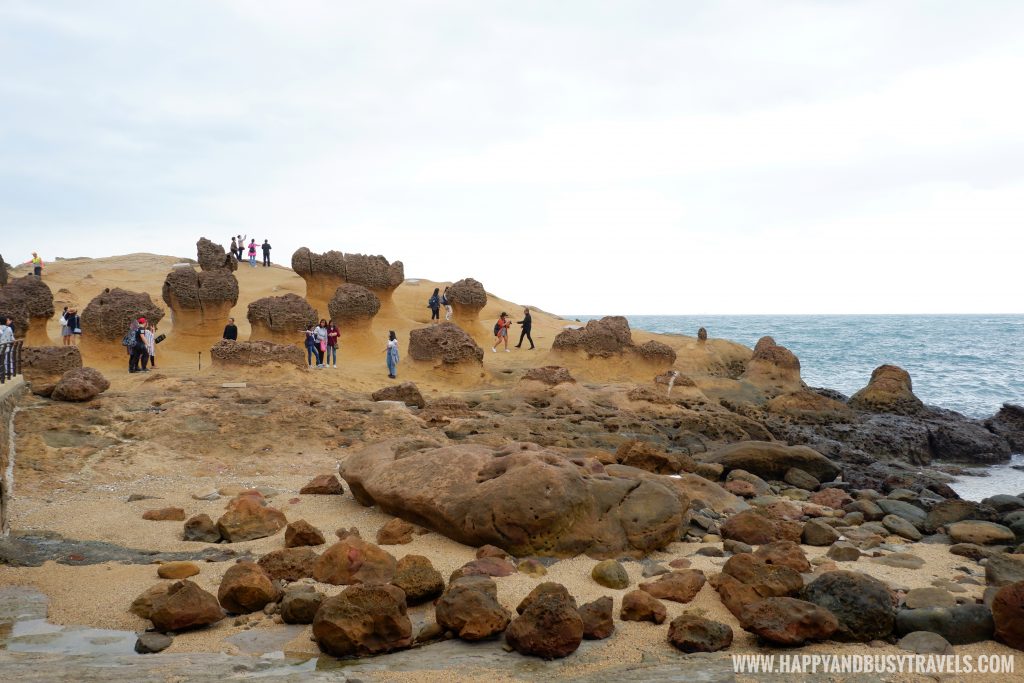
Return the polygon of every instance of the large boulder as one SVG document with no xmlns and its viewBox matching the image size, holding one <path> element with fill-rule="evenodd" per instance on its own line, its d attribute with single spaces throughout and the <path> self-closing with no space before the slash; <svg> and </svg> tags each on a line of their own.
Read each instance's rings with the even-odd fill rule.
<svg viewBox="0 0 1024 683">
<path fill-rule="evenodd" d="M 144 317 L 155 325 L 165 316 L 164 310 L 153 302 L 149 294 L 144 292 L 134 292 L 118 288 L 105 290 L 93 298 L 82 311 L 81 320 L 84 341 L 119 342 L 130 328 L 132 322 L 140 317 Z"/>
<path fill-rule="evenodd" d="M 197 259 L 201 270 L 206 271 L 220 270 L 235 271 L 238 267 L 238 262 L 235 256 L 226 252 L 223 246 L 213 242 L 202 236 L 196 243 L 197 251 Z"/>
<path fill-rule="evenodd" d="M 1019 582 L 1002 587 L 995 595 L 992 605 L 992 614 L 994 622 L 996 639 L 1018 650 L 1024 650 L 1024 582 Z"/>
<path fill-rule="evenodd" d="M 330 300 L 340 286 L 348 283 L 360 285 L 372 291 L 382 300 L 390 301 L 392 293 L 404 280 L 404 266 L 400 261 L 390 262 L 382 256 L 373 256 L 330 251 L 320 254 L 312 252 L 305 246 L 293 253 L 291 260 L 292 269 L 306 281 L 306 298 L 321 310 L 326 309 Z"/>
<path fill-rule="evenodd" d="M 0 312 L 11 317 L 16 337 L 25 339 L 26 345 L 44 346 L 50 344 L 46 329 L 47 324 L 54 315 L 53 295 L 48 285 L 40 278 L 30 275 L 14 279 L 0 289 Z"/>
<path fill-rule="evenodd" d="M 425 408 L 426 402 L 416 384 L 412 382 L 402 382 L 401 384 L 384 387 L 372 393 L 371 397 L 373 401 L 396 401 L 419 408 Z"/>
<path fill-rule="evenodd" d="M 226 320 L 238 300 L 239 290 L 237 279 L 232 272 L 223 269 L 197 272 L 192 267 L 176 267 L 166 276 L 162 289 L 162 299 L 170 309 L 175 334 L 217 338 L 221 337 Z"/>
<path fill-rule="evenodd" d="M 479 320 L 480 313 L 487 303 L 488 299 L 484 286 L 477 280 L 470 278 L 466 278 L 453 283 L 450 287 L 448 293 L 448 300 L 452 308 L 454 322 L 462 326 L 472 329 L 473 324 Z"/>
<path fill-rule="evenodd" d="M 55 400 L 75 402 L 82 402 L 91 400 L 110 387 L 109 381 L 96 369 L 87 367 L 68 370 L 55 385 L 50 397 Z"/>
<path fill-rule="evenodd" d="M 446 322 L 428 327 L 411 330 L 409 334 L 409 356 L 414 360 L 441 364 L 449 367 L 463 364 L 482 365 L 483 351 L 468 333 L 454 323 Z"/>
<path fill-rule="evenodd" d="M 25 379 L 33 384 L 33 390 L 39 385 L 50 385 L 46 395 L 52 392 L 52 388 L 66 372 L 83 367 L 82 356 L 79 348 L 75 346 L 25 346 L 22 350 L 22 371 Z"/>
<path fill-rule="evenodd" d="M 331 319 L 337 323 L 343 335 L 355 331 L 369 331 L 371 323 L 381 308 L 381 300 L 373 291 L 361 285 L 352 283 L 347 283 L 338 287 L 328 304 L 328 308 Z"/>
<path fill-rule="evenodd" d="M 584 632 L 584 623 L 576 608 L 575 602 L 563 587 L 553 584 L 563 590 L 546 590 L 537 595 L 528 603 L 519 616 L 510 623 L 506 631 L 506 640 L 513 649 L 522 654 L 534 656 L 549 660 L 568 656 L 577 650 L 582 641 Z"/>
<path fill-rule="evenodd" d="M 292 293 L 279 296 L 263 297 L 248 304 L 247 318 L 251 326 L 250 341 L 263 340 L 284 344 L 296 343 L 302 339 L 301 331 L 317 323 L 317 312 L 304 298 Z"/>
<path fill-rule="evenodd" d="M 684 494 L 644 472 L 622 467 L 621 477 L 597 475 L 584 465 L 578 465 L 561 455 L 532 444 L 517 444 L 498 450 L 479 444 L 463 444 L 406 451 L 400 442 L 385 442 L 369 446 L 347 457 L 341 473 L 356 499 L 366 506 L 377 504 L 383 511 L 430 528 L 460 542 L 477 547 L 491 543 L 517 556 L 534 555 L 573 556 L 583 552 L 595 557 L 617 557 L 621 555 L 641 556 L 677 540 L 690 503 Z"/>
<path fill-rule="evenodd" d="M 745 441 L 729 445 L 701 456 L 700 461 L 722 464 L 726 471 L 737 469 L 745 470 L 768 480 L 782 480 L 789 469 L 794 467 L 799 468 L 810 474 L 820 481 L 833 481 L 841 470 L 837 465 L 816 450 L 806 446 L 790 446 L 780 442 L 754 441 Z"/>
<path fill-rule="evenodd" d="M 477 641 L 490 638 L 503 631 L 508 626 L 512 614 L 497 601 L 497 586 L 491 578 L 483 576 L 468 576 L 460 578 L 453 582 L 435 604 L 435 622 L 445 629 L 453 631 L 459 638 L 469 641 Z"/>
<path fill-rule="evenodd" d="M 315 615 L 312 626 L 313 636 L 321 650 L 334 656 L 343 657 L 379 654 L 409 647 L 412 642 L 412 625 L 407 613 L 404 594 L 400 588 L 388 585 L 358 585 L 348 587 L 337 596 L 324 600 Z"/>
<path fill-rule="evenodd" d="M 853 395 L 849 401 L 850 407 L 864 411 L 912 415 L 922 412 L 924 408 L 923 402 L 913 393 L 911 377 L 908 372 L 894 365 L 881 365 L 873 371 L 868 385 Z"/>
<path fill-rule="evenodd" d="M 884 584 L 877 579 L 862 573 L 846 571 L 834 571 L 823 574 L 808 585 L 803 592 L 804 599 L 828 610 L 838 619 L 839 627 L 836 633 L 837 639 L 849 641 L 864 642 L 887 638 L 894 629 L 895 613 L 892 596 Z"/>
<path fill-rule="evenodd" d="M 226 611 L 236 614 L 245 614 L 261 610 L 269 603 L 277 601 L 281 592 L 275 587 L 267 573 L 258 565 L 249 561 L 233 564 L 225 573 L 218 590 L 218 601 Z"/>
<path fill-rule="evenodd" d="M 731 627 L 725 624 L 702 617 L 695 614 L 686 613 L 674 619 L 670 624 L 668 635 L 668 642 L 684 653 L 707 652 L 715 652 L 729 647 L 733 640 L 733 632 Z"/>
<path fill-rule="evenodd" d="M 214 365 L 229 366 L 237 367 L 242 366 L 264 369 L 270 364 L 290 365 L 302 368 L 306 366 L 306 359 L 302 349 L 292 344 L 280 344 L 268 341 L 256 341 L 240 342 L 231 340 L 221 339 L 211 347 L 210 352 Z"/>
<path fill-rule="evenodd" d="M 192 581 L 184 580 L 171 585 L 166 592 L 155 595 L 152 599 L 149 617 L 158 631 L 179 631 L 209 625 L 222 619 L 224 615 L 223 611 L 216 597 L 201 588 Z"/>
<path fill-rule="evenodd" d="M 808 641 L 827 640 L 837 631 L 837 618 L 826 609 L 809 602 L 789 597 L 773 597 L 752 603 L 745 608 L 740 619 L 741 624 L 745 629 L 758 635 L 770 643 L 787 646 L 800 645 Z"/>
<path fill-rule="evenodd" d="M 741 378 L 760 389 L 768 396 L 775 396 L 792 392 L 798 392 L 805 388 L 800 375 L 800 363 L 798 358 L 786 348 L 777 344 L 771 336 L 765 336 L 758 340 L 746 369 Z"/>
<path fill-rule="evenodd" d="M 427 557 L 419 555 L 406 555 L 397 562 L 395 574 L 390 583 L 404 590 L 408 605 L 416 605 L 433 599 L 441 595 L 444 590 L 444 582 L 440 572 L 435 569 Z"/>
<path fill-rule="evenodd" d="M 287 520 L 281 511 L 269 506 L 261 494 L 255 491 L 245 491 L 236 496 L 228 502 L 225 513 L 218 519 L 217 526 L 222 538 L 229 543 L 252 540 L 272 536 L 287 525 Z"/>
<path fill-rule="evenodd" d="M 319 557 L 313 567 L 313 576 L 317 581 L 334 585 L 369 584 L 379 584 L 391 582 L 396 573 L 397 565 L 395 558 L 375 544 L 365 541 L 355 535 L 350 535 L 332 546 Z"/>
</svg>

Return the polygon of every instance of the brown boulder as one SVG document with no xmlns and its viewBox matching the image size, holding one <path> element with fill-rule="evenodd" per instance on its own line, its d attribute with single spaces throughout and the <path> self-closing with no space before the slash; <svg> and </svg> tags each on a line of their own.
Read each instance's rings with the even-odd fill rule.
<svg viewBox="0 0 1024 683">
<path fill-rule="evenodd" d="M 340 495 L 344 493 L 344 489 L 341 483 L 334 474 L 322 474 L 315 477 L 300 489 L 299 494 L 324 495 Z"/>
<path fill-rule="evenodd" d="M 841 489 L 831 487 L 823 489 L 812 494 L 808 500 L 812 503 L 835 509 L 840 509 L 853 501 L 849 494 Z M 868 504 L 872 501 L 866 501 Z"/>
<path fill-rule="evenodd" d="M 774 541 L 787 540 L 795 542 L 800 542 L 802 525 L 796 522 L 772 519 L 754 510 L 746 510 L 730 517 L 721 527 L 721 534 L 724 539 L 736 540 L 751 545 L 763 545 Z"/>
<path fill-rule="evenodd" d="M 288 520 L 281 511 L 268 506 L 263 496 L 254 491 L 241 493 L 228 502 L 225 514 L 218 519 L 217 526 L 222 538 L 229 543 L 252 540 L 273 535 L 286 526 Z"/>
<path fill-rule="evenodd" d="M 172 584 L 164 583 L 158 583 L 147 589 L 133 601 L 128 610 L 131 613 L 144 619 L 150 619 L 153 607 L 153 600 L 158 597 L 166 595 Z"/>
<path fill-rule="evenodd" d="M 485 556 L 468 562 L 453 572 L 449 578 L 450 583 L 461 577 L 479 575 L 493 577 L 510 576 L 518 572 L 515 565 L 505 558 L 493 556 Z"/>
<path fill-rule="evenodd" d="M 272 580 L 294 582 L 304 578 L 313 578 L 313 568 L 319 556 L 310 546 L 299 546 L 301 547 L 279 549 L 266 554 L 259 558 L 258 564 Z"/>
<path fill-rule="evenodd" d="M 766 336 L 758 340 L 746 369 L 741 378 L 765 392 L 769 396 L 802 391 L 805 387 L 800 375 L 800 363 L 797 357 L 785 347 L 776 344 L 772 337 Z"/>
<path fill-rule="evenodd" d="M 150 521 L 181 521 L 185 520 L 185 513 L 183 509 L 178 507 L 168 507 L 164 508 L 147 510 L 142 514 L 142 519 Z"/>
<path fill-rule="evenodd" d="M 318 581 L 335 585 L 345 585 L 362 583 L 371 584 L 381 584 L 390 582 L 395 574 L 397 564 L 395 558 L 377 546 L 354 536 L 350 536 L 333 545 L 318 558 L 313 567 L 313 576 Z"/>
<path fill-rule="evenodd" d="M 75 369 L 82 368 L 82 356 L 80 350 L 77 346 L 25 346 L 22 350 L 22 370 L 25 380 L 34 384 L 38 383 L 54 385 L 66 372 Z"/>
<path fill-rule="evenodd" d="M 1017 650 L 1024 650 L 1024 581 L 1001 587 L 996 594 L 992 603 L 992 615 L 995 625 L 995 638 Z"/>
<path fill-rule="evenodd" d="M 50 396 L 54 400 L 74 402 L 82 402 L 91 400 L 110 387 L 110 383 L 99 371 L 93 368 L 84 367 L 67 371 L 56 384 Z"/>
<path fill-rule="evenodd" d="M 760 546 L 753 552 L 754 557 L 769 565 L 785 566 L 799 573 L 811 571 L 810 563 L 800 545 L 792 541 L 776 541 Z"/>
<path fill-rule="evenodd" d="M 185 579 L 200 573 L 200 569 L 193 562 L 183 561 L 173 561 L 162 564 L 158 566 L 157 573 L 159 578 L 178 580 Z"/>
<path fill-rule="evenodd" d="M 420 555 L 407 555 L 398 561 L 394 577 L 390 583 L 404 590 L 408 605 L 416 605 L 433 599 L 442 594 L 444 590 L 444 582 L 442 576 L 433 566 L 428 558 Z"/>
<path fill-rule="evenodd" d="M 696 464 L 688 455 L 669 453 L 662 450 L 647 441 L 631 440 L 621 445 L 616 452 L 616 460 L 621 464 L 658 474 L 676 474 L 683 470 L 690 472 L 696 470 Z"/>
<path fill-rule="evenodd" d="M 550 386 L 555 386 L 565 383 L 577 383 L 567 368 L 550 365 L 541 367 L 533 368 L 528 369 L 523 377 L 523 381 L 535 381 Z"/>
<path fill-rule="evenodd" d="M 849 641 L 864 642 L 888 637 L 893 631 L 895 619 L 892 597 L 888 588 L 879 580 L 862 573 L 846 571 L 832 571 L 821 575 L 807 586 L 803 592 L 802 598 L 831 612 L 838 619 L 837 639 Z"/>
<path fill-rule="evenodd" d="M 409 354 L 414 360 L 428 362 L 439 362 L 445 365 L 456 365 L 464 363 L 482 364 L 483 351 L 472 338 L 461 328 L 450 321 L 424 328 L 414 329 L 409 332 Z"/>
<path fill-rule="evenodd" d="M 733 638 L 732 628 L 725 624 L 698 616 L 694 614 L 684 614 L 671 621 L 668 633 L 668 642 L 684 653 L 705 652 L 716 652 L 727 648 L 731 645 Z"/>
<path fill-rule="evenodd" d="M 643 360 L 656 365 L 665 366 L 672 366 L 675 362 L 677 358 L 677 354 L 675 350 L 666 344 L 653 340 L 651 340 L 640 345 L 632 347 L 633 352 Z"/>
<path fill-rule="evenodd" d="M 841 471 L 837 465 L 815 450 L 806 446 L 790 446 L 780 442 L 754 441 L 745 441 L 729 445 L 701 456 L 701 461 L 722 464 L 726 470 L 742 469 L 768 480 L 782 480 L 789 468 L 798 467 L 821 481 L 832 481 Z"/>
<path fill-rule="evenodd" d="M 284 295 L 260 298 L 250 303 L 247 310 L 247 319 L 252 327 L 249 341 L 263 340 L 286 344 L 297 343 L 301 336 L 300 331 L 317 322 L 317 311 L 303 298 L 292 292 Z"/>
<path fill-rule="evenodd" d="M 564 585 L 551 581 L 538 584 L 519 604 L 516 609 L 517 614 L 522 615 L 531 604 L 543 596 L 549 595 L 553 595 L 560 601 L 564 601 L 571 605 L 573 609 L 577 608 L 575 599 Z"/>
<path fill-rule="evenodd" d="M 584 625 L 583 635 L 585 639 L 595 640 L 604 639 L 610 637 L 615 629 L 613 618 L 613 599 L 608 596 L 604 596 L 594 601 L 581 606 L 577 609 Z"/>
<path fill-rule="evenodd" d="M 237 302 L 239 292 L 237 279 L 229 270 L 197 271 L 190 267 L 177 267 L 166 276 L 162 289 L 162 299 L 170 309 L 175 335 L 187 335 L 220 338 L 223 332 L 224 322 Z"/>
<path fill-rule="evenodd" d="M 641 590 L 633 590 L 623 595 L 620 613 L 620 621 L 650 621 L 659 625 L 665 621 L 667 614 L 665 606 L 657 599 L 648 592 Z"/>
<path fill-rule="evenodd" d="M 997 523 L 975 520 L 964 520 L 947 525 L 947 532 L 954 543 L 970 543 L 978 545 L 1011 545 L 1015 543 L 1015 533 L 1009 528 Z"/>
<path fill-rule="evenodd" d="M 328 308 L 331 318 L 340 325 L 342 330 L 356 326 L 366 327 L 381 308 L 381 302 L 377 295 L 367 288 L 357 284 L 348 283 L 338 287 L 328 304 Z"/>
<path fill-rule="evenodd" d="M 774 644 L 789 646 L 800 645 L 808 641 L 826 640 L 838 629 L 837 620 L 829 611 L 809 602 L 789 597 L 774 597 L 755 602 L 747 607 L 740 621 L 744 628 Z"/>
<path fill-rule="evenodd" d="M 280 593 L 264 570 L 259 565 L 248 561 L 235 564 L 225 572 L 218 590 L 218 601 L 226 611 L 236 614 L 244 614 L 263 609 L 267 603 L 278 601 Z"/>
<path fill-rule="evenodd" d="M 105 290 L 93 298 L 82 311 L 81 322 L 84 339 L 108 342 L 119 342 L 129 330 L 131 323 L 141 317 L 156 325 L 165 315 L 164 310 L 153 302 L 149 294 L 144 292 L 134 292 L 118 288 Z"/>
<path fill-rule="evenodd" d="M 288 524 L 285 530 L 285 547 L 290 548 L 306 546 L 316 546 L 324 544 L 326 542 L 323 535 L 320 531 L 304 520 L 298 520 Z"/>
<path fill-rule="evenodd" d="M 471 278 L 466 278 L 453 283 L 450 287 L 448 293 L 448 301 L 452 308 L 454 321 L 458 324 L 469 325 L 478 320 L 480 313 L 487 303 L 488 299 L 484 286 L 476 280 Z"/>
<path fill-rule="evenodd" d="M 685 604 L 691 601 L 699 592 L 704 585 L 706 580 L 703 571 L 695 569 L 686 569 L 686 570 L 670 572 L 659 576 L 654 582 L 640 583 L 638 588 L 656 598 Z"/>
<path fill-rule="evenodd" d="M 184 523 L 183 540 L 190 541 L 212 543 L 218 543 L 221 539 L 220 533 L 213 521 L 207 514 L 201 513 L 190 518 Z"/>
<path fill-rule="evenodd" d="M 722 571 L 754 589 L 760 597 L 775 597 L 792 596 L 802 589 L 804 584 L 802 577 L 798 572 L 788 566 L 768 564 L 762 559 L 749 553 L 741 553 L 729 558 L 723 567 Z"/>
<path fill-rule="evenodd" d="M 414 520 L 468 546 L 497 545 L 516 556 L 589 554 L 594 557 L 646 554 L 679 539 L 682 524 L 689 503 L 684 494 L 658 482 L 641 478 L 642 472 L 607 478 L 594 476 L 586 467 L 573 463 L 560 454 L 532 444 L 519 444 L 499 450 L 480 444 L 462 444 L 404 452 L 398 442 L 385 442 L 367 447 L 347 457 L 342 474 L 357 500 L 365 505 L 377 504 L 387 513 Z"/>
<path fill-rule="evenodd" d="M 283 622 L 289 624 L 312 624 L 316 614 L 323 602 L 324 596 L 311 586 L 300 585 L 295 588 L 290 588 L 285 592 L 280 604 L 280 614 Z"/>
<path fill-rule="evenodd" d="M 266 368 L 269 364 L 289 365 L 301 368 L 306 367 L 306 359 L 302 349 L 292 344 L 279 344 L 268 341 L 253 341 L 243 342 L 221 339 L 211 347 L 210 352 L 214 365 L 220 366 Z"/>
<path fill-rule="evenodd" d="M 25 338 L 26 345 L 43 346 L 50 344 L 46 329 L 47 322 L 54 316 L 53 293 L 42 279 L 30 274 L 23 277 L 10 280 L 8 284 L 0 288 L 0 312 L 11 317 L 16 338 Z"/>
<path fill-rule="evenodd" d="M 497 588 L 492 578 L 481 576 L 467 576 L 459 579 L 451 584 L 442 596 L 437 600 L 435 610 L 436 622 L 443 627 L 456 633 L 459 638 L 469 641 L 477 641 L 492 637 L 506 628 L 511 619 L 511 613 L 497 602 Z"/>
<path fill-rule="evenodd" d="M 380 545 L 395 545 L 412 543 L 413 538 L 412 536 L 415 529 L 413 525 L 399 518 L 393 518 L 377 531 L 376 542 Z"/>
<path fill-rule="evenodd" d="M 412 625 L 407 613 L 404 593 L 398 587 L 387 585 L 358 585 L 348 587 L 337 596 L 324 600 L 315 615 L 312 626 L 313 636 L 322 651 L 337 657 L 378 654 L 406 648 L 412 644 Z"/>
<path fill-rule="evenodd" d="M 182 580 L 171 585 L 164 594 L 154 596 L 151 601 L 150 618 L 157 630 L 163 632 L 184 630 L 209 625 L 222 619 L 224 615 L 222 608 L 215 597 L 189 580 Z"/>
<path fill-rule="evenodd" d="M 543 590 L 527 603 L 520 616 L 512 620 L 506 631 L 506 640 L 513 649 L 522 654 L 539 657 L 548 660 L 565 657 L 577 650 L 583 639 L 584 627 L 583 621 L 576 608 L 575 600 L 565 591 L 564 587 L 558 586 L 563 591 L 551 590 Z"/>
<path fill-rule="evenodd" d="M 623 353 L 633 345 L 631 333 L 627 319 L 621 316 L 611 316 L 596 320 L 591 320 L 581 329 L 565 329 L 557 335 L 551 349 L 558 351 L 582 351 L 591 356 L 609 357 Z"/>
<path fill-rule="evenodd" d="M 853 395 L 849 401 L 849 406 L 859 410 L 910 415 L 920 413 L 924 408 L 923 402 L 913 393 L 911 377 L 907 371 L 892 365 L 881 365 L 873 371 L 868 385 Z"/>
<path fill-rule="evenodd" d="M 740 619 L 746 606 L 762 599 L 761 595 L 753 587 L 743 583 L 729 574 L 722 573 L 712 576 L 710 582 L 719 594 L 720 599 L 727 609 L 736 617 Z"/>
<path fill-rule="evenodd" d="M 205 237 L 201 237 L 196 243 L 197 251 L 197 260 L 202 271 L 225 270 L 231 272 L 236 271 L 238 267 L 238 262 L 236 257 L 232 254 L 228 254 L 222 246 L 213 242 Z"/>
<path fill-rule="evenodd" d="M 425 408 L 426 402 L 415 383 L 406 381 L 396 385 L 392 385 L 384 387 L 372 393 L 371 397 L 373 401 L 396 401 L 419 408 Z"/>
</svg>

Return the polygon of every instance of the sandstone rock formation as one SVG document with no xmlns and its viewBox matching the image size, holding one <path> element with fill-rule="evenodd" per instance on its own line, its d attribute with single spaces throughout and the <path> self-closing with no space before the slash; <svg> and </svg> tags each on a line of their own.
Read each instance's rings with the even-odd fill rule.
<svg viewBox="0 0 1024 683">
<path fill-rule="evenodd" d="M 538 555 L 570 556 L 584 552 L 597 558 L 645 554 L 677 540 L 689 503 L 685 495 L 656 480 L 629 476 L 630 468 L 622 468 L 624 477 L 599 476 L 559 455 L 528 443 L 497 450 L 476 443 L 402 452 L 398 442 L 386 442 L 368 447 L 348 457 L 341 473 L 356 499 L 364 505 L 377 504 L 386 512 L 430 528 L 473 547 L 491 543 L 517 556 Z"/>
<path fill-rule="evenodd" d="M 264 608 L 268 603 L 278 601 L 280 592 L 266 572 L 254 562 L 246 561 L 232 565 L 225 573 L 218 589 L 218 601 L 227 612 L 237 614 L 247 614 Z"/>
<path fill-rule="evenodd" d="M 567 368 L 559 366 L 542 366 L 544 367 L 531 368 L 527 370 L 522 379 L 524 381 L 532 381 L 541 383 L 550 386 L 555 386 L 565 383 L 573 384 L 577 382 L 572 376 Z"/>
<path fill-rule="evenodd" d="M 642 360 L 661 366 L 670 366 L 675 362 L 677 355 L 674 349 L 660 342 L 650 341 L 642 345 L 634 344 L 627 319 L 621 316 L 611 316 L 596 320 L 591 320 L 581 329 L 565 329 L 557 335 L 553 343 L 552 350 L 564 352 L 583 352 L 589 357 L 611 358 L 629 353 Z"/>
<path fill-rule="evenodd" d="M 398 401 L 410 406 L 412 406 L 423 409 L 427 404 L 416 384 L 412 382 L 402 382 L 402 383 L 381 388 L 370 395 L 373 401 Z"/>
<path fill-rule="evenodd" d="M 722 464 L 726 470 L 742 469 L 769 480 L 782 480 L 789 469 L 795 467 L 801 469 L 823 482 L 833 481 L 840 472 L 840 468 L 834 463 L 817 451 L 807 446 L 791 446 L 778 442 L 754 441 L 742 441 L 700 456 L 698 460 Z"/>
<path fill-rule="evenodd" d="M 313 620 L 313 636 L 321 649 L 329 654 L 339 657 L 358 655 L 373 655 L 409 647 L 412 642 L 412 626 L 406 610 L 405 595 L 401 589 L 390 585 L 356 585 L 345 589 L 341 594 L 324 600 Z"/>
<path fill-rule="evenodd" d="M 358 333 L 366 334 L 370 331 L 373 318 L 379 311 L 381 307 L 381 301 L 375 293 L 366 287 L 352 283 L 347 283 L 337 288 L 328 305 L 330 316 L 338 325 L 344 339 Z"/>
<path fill-rule="evenodd" d="M 54 314 L 53 293 L 43 280 L 33 275 L 29 275 L 21 278 L 14 279 L 0 289 L 0 312 L 12 317 L 16 338 L 24 338 L 26 345 L 37 346 L 44 346 L 50 343 L 45 327 Z"/>
<path fill-rule="evenodd" d="M 45 396 L 52 392 L 52 388 L 67 371 L 82 367 L 82 356 L 78 347 L 70 346 L 36 346 L 32 347 L 24 347 L 22 353 L 22 368 L 25 379 L 33 384 L 33 392 L 43 385 L 49 385 L 49 390 L 45 392 Z"/>
<path fill-rule="evenodd" d="M 488 298 L 483 284 L 472 278 L 466 278 L 453 283 L 450 287 L 448 294 L 448 299 L 452 309 L 454 322 L 464 328 L 471 330 L 479 320 L 482 309 L 486 306 Z"/>
<path fill-rule="evenodd" d="M 293 270 L 306 281 L 306 298 L 320 310 L 325 310 L 329 301 L 341 285 L 348 283 L 360 285 L 372 291 L 383 301 L 390 301 L 392 292 L 404 281 L 404 265 L 399 261 L 390 264 L 383 256 L 373 256 L 329 251 L 322 254 L 314 253 L 304 246 L 292 254 L 291 265 Z"/>
<path fill-rule="evenodd" d="M 801 391 L 805 386 L 800 376 L 800 363 L 797 357 L 785 347 L 777 345 L 772 337 L 766 335 L 757 342 L 753 354 L 741 379 L 746 381 L 760 389 L 769 397 L 785 393 Z"/>
<path fill-rule="evenodd" d="M 264 297 L 250 303 L 248 307 L 247 318 L 251 326 L 250 341 L 264 340 L 282 344 L 292 344 L 301 345 L 303 339 L 302 332 L 309 325 L 318 323 L 317 312 L 303 297 L 290 293 L 280 296 Z"/>
<path fill-rule="evenodd" d="M 305 358 L 302 350 L 297 346 L 289 344 L 279 344 L 268 341 L 258 341 L 240 342 L 221 339 L 210 350 L 214 365 L 231 366 L 241 366 L 262 368 L 272 363 L 300 367 L 305 367 Z"/>
<path fill-rule="evenodd" d="M 108 389 L 111 384 L 97 369 L 85 367 L 68 370 L 55 385 L 50 397 L 55 400 L 77 402 L 89 401 Z"/>
<path fill-rule="evenodd" d="M 497 601 L 497 586 L 491 578 L 483 576 L 466 576 L 454 581 L 436 602 L 435 613 L 436 622 L 444 628 L 453 631 L 459 638 L 469 641 L 480 641 L 491 637 L 505 629 L 511 620 L 511 613 Z"/>
<path fill-rule="evenodd" d="M 175 268 L 167 275 L 162 288 L 162 298 L 170 309 L 175 334 L 212 338 L 220 338 L 227 318 L 238 299 L 239 291 L 236 277 L 228 270 L 218 270 L 197 272 L 191 268 Z"/>
<path fill-rule="evenodd" d="M 81 313 L 83 341 L 119 342 L 128 331 L 132 322 L 140 317 L 145 317 L 149 322 L 158 323 L 164 316 L 164 310 L 153 302 L 149 294 L 134 292 L 118 288 L 106 290 L 93 298 Z M 117 349 L 123 353 L 123 349 Z"/>
<path fill-rule="evenodd" d="M 226 270 L 230 272 L 236 271 L 238 267 L 238 262 L 234 255 L 228 254 L 222 246 L 202 237 L 196 242 L 198 261 L 201 270 L 205 271 Z"/>
<path fill-rule="evenodd" d="M 924 408 L 922 401 L 913 393 L 911 377 L 904 369 L 892 365 L 881 365 L 873 371 L 868 385 L 850 397 L 849 405 L 854 408 L 874 412 L 892 413 L 912 415 L 921 412 Z"/>
<path fill-rule="evenodd" d="M 411 330 L 409 336 L 409 356 L 414 360 L 452 366 L 463 364 L 477 365 L 482 363 L 483 351 L 465 331 L 453 323 L 447 322 L 436 325 Z"/>
<path fill-rule="evenodd" d="M 575 601 L 560 584 L 546 584 L 550 586 L 556 586 L 562 590 L 546 590 L 535 596 L 509 625 L 506 631 L 506 640 L 511 647 L 522 654 L 539 657 L 548 660 L 565 657 L 577 650 L 583 640 L 584 628 L 583 621 L 577 610 Z"/>
</svg>

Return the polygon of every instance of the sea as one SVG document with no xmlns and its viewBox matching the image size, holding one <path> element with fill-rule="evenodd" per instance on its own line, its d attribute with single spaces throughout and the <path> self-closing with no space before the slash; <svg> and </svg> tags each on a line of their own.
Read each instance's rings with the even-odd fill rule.
<svg viewBox="0 0 1024 683">
<path fill-rule="evenodd" d="M 710 337 L 728 339 L 753 347 L 761 336 L 769 335 L 798 356 L 804 381 L 810 386 L 831 388 L 850 396 L 868 383 L 872 371 L 881 364 L 894 364 L 910 372 L 914 393 L 927 404 L 951 409 L 973 418 L 986 418 L 996 413 L 1004 402 L 1024 405 L 1024 315 L 683 315 L 677 316 L 627 315 L 631 327 L 661 333 L 695 336 L 699 327 L 704 327 Z M 1024 454 L 1016 454 L 1010 463 L 983 469 L 984 476 L 963 477 L 952 486 L 963 498 L 977 500 L 995 493 L 1024 494 L 1024 470 Z"/>
</svg>

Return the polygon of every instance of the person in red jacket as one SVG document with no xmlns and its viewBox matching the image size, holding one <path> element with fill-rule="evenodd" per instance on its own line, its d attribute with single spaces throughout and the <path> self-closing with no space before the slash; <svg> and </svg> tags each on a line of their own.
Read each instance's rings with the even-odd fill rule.
<svg viewBox="0 0 1024 683">
<path fill-rule="evenodd" d="M 507 313 L 502 312 L 494 327 L 495 343 L 492 348 L 492 352 L 497 352 L 497 346 L 504 343 L 506 352 L 510 352 L 508 345 L 508 330 L 512 323 Z"/>
</svg>

